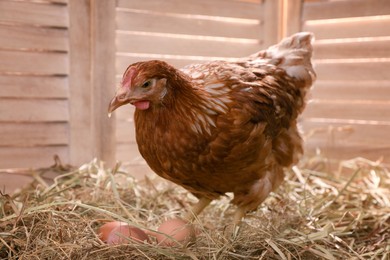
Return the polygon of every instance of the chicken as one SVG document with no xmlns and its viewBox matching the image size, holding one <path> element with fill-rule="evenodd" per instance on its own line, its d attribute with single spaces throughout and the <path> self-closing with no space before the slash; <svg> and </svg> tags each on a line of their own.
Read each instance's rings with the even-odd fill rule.
<svg viewBox="0 0 390 260">
<path fill-rule="evenodd" d="M 197 197 L 199 201 L 186 216 L 191 219 L 198 214 L 213 200 L 230 191 L 235 195 L 231 202 L 238 206 L 233 220 L 237 223 L 250 211 L 254 210 L 265 200 L 268 195 L 280 185 L 284 178 L 283 170 L 297 162 L 303 151 L 303 143 L 297 128 L 297 118 L 305 106 L 305 97 L 316 76 L 311 64 L 312 44 L 312 33 L 301 32 L 283 40 L 278 44 L 245 58 L 229 61 L 221 60 L 187 66 L 179 70 L 163 61 L 153 60 L 131 64 L 124 73 L 121 85 L 109 106 L 109 114 L 124 104 L 131 104 L 136 107 L 135 114 L 136 139 L 140 153 L 153 171 L 162 177 L 182 186 Z"/>
</svg>

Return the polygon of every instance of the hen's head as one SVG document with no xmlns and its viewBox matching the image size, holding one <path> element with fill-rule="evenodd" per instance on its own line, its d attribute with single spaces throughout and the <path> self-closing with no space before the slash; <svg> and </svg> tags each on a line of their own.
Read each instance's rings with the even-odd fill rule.
<svg viewBox="0 0 390 260">
<path fill-rule="evenodd" d="M 110 113 L 121 106 L 130 103 L 140 110 L 148 110 L 152 105 L 155 106 L 161 104 L 168 92 L 167 84 L 167 80 L 175 75 L 176 69 L 164 62 L 155 60 L 157 61 L 150 61 L 134 63 L 127 68 L 123 76 L 121 84 L 114 97 L 110 103 L 108 111 Z"/>
</svg>

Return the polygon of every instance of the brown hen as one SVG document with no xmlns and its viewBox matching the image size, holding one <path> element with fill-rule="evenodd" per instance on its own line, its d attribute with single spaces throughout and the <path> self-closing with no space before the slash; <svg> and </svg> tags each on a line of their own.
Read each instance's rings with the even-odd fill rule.
<svg viewBox="0 0 390 260">
<path fill-rule="evenodd" d="M 206 63 L 189 65 L 180 70 L 162 61 L 155 60 L 135 63 L 129 66 L 124 74 L 122 83 L 109 107 L 110 113 L 120 106 L 130 103 L 136 107 L 135 116 L 136 138 L 140 152 L 152 170 L 162 177 L 182 186 L 200 199 L 187 216 L 190 219 L 201 212 L 211 201 L 228 192 L 232 192 L 234 196 L 232 203 L 238 206 L 235 216 L 235 222 L 239 222 L 246 212 L 256 209 L 269 193 L 279 186 L 284 178 L 283 169 L 296 163 L 303 151 L 302 142 L 297 126 L 297 117 L 305 107 L 305 97 L 315 78 L 315 73 L 311 65 L 312 45 L 312 34 L 302 32 L 285 39 L 278 44 L 250 56 L 233 62 L 227 61 L 214 61 Z"/>
</svg>

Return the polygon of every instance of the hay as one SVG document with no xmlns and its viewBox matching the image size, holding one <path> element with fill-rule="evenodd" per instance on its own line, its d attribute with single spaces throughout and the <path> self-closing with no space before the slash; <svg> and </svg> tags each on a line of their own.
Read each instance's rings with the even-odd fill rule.
<svg viewBox="0 0 390 260">
<path fill-rule="evenodd" d="M 174 185 L 156 178 L 147 178 L 142 183 L 134 179 L 130 173 L 117 167 L 112 170 L 107 169 L 103 163 L 95 160 L 77 169 L 68 169 L 58 164 L 50 169 L 61 173 L 52 184 L 47 184 L 37 171 L 34 175 L 37 180 L 29 187 L 12 196 L 1 194 L 0 215 L 0 258 L 5 259 L 383 259 L 390 259 L 390 172 L 378 163 L 360 159 L 343 162 L 339 177 L 321 170 L 323 159 L 309 158 L 288 172 L 285 183 L 263 203 L 256 212 L 250 213 L 242 226 L 238 236 L 233 239 L 231 222 L 234 208 L 228 204 L 228 196 L 212 203 L 195 222 L 200 232 L 195 243 L 185 247 L 167 248 L 153 244 L 141 244 L 130 241 L 124 245 L 109 246 L 98 239 L 97 228 L 108 220 L 120 220 L 141 228 L 156 229 L 163 220 L 181 214 L 195 199 L 184 190 Z M 349 169 L 354 172 L 347 176 L 342 172 Z"/>
</svg>

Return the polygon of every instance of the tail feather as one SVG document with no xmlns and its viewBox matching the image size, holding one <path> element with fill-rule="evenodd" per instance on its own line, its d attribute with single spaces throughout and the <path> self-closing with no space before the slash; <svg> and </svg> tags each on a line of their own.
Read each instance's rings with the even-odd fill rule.
<svg viewBox="0 0 390 260">
<path fill-rule="evenodd" d="M 312 53 L 313 49 L 312 44 L 314 40 L 314 35 L 309 32 L 300 32 L 284 39 L 279 43 L 270 47 L 266 50 L 257 53 L 250 56 L 249 58 L 254 61 L 257 59 L 267 60 L 267 63 L 272 64 L 284 69 L 289 76 L 304 81 L 305 87 L 309 88 L 316 79 L 316 75 L 311 62 Z"/>
</svg>

